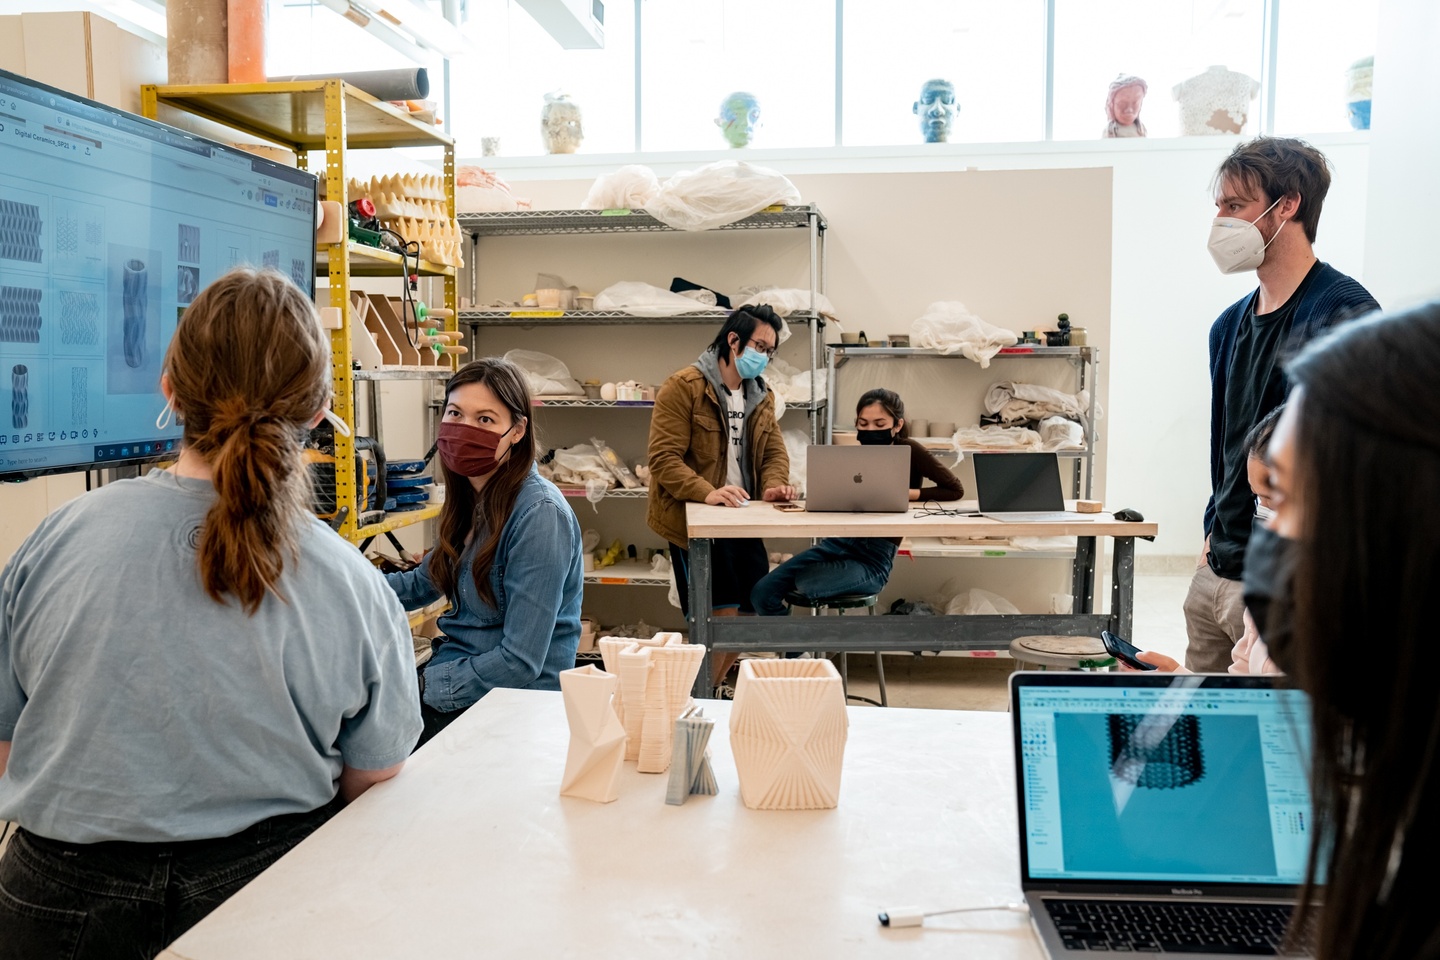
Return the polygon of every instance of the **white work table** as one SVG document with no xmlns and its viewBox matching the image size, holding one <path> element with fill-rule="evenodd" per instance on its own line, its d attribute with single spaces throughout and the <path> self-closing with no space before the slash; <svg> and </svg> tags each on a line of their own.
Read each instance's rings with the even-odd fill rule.
<svg viewBox="0 0 1440 960">
<path fill-rule="evenodd" d="M 977 516 L 934 516 L 918 505 L 907 513 L 871 514 L 782 512 L 769 503 L 753 501 L 740 509 L 692 503 L 686 504 L 690 559 L 689 591 L 693 641 L 714 652 L 819 651 L 1004 650 L 1017 637 L 1036 635 L 1099 637 L 1103 629 L 1127 638 L 1132 635 L 1135 538 L 1156 536 L 1156 523 L 1116 521 L 1111 514 L 1095 514 L 1093 520 L 1046 523 L 1008 523 Z M 994 538 L 1072 536 L 1077 538 L 1072 570 L 1073 607 L 1071 613 L 961 616 L 828 617 L 742 618 L 712 616 L 712 543 L 721 538 L 820 538 L 833 536 Z M 1114 538 L 1110 613 L 1095 613 L 1095 570 L 1098 537 Z M 712 690 L 708 668 L 695 681 L 696 696 Z M 976 511 L 975 500 L 940 505 L 960 512 Z"/>
<path fill-rule="evenodd" d="M 559 693 L 493 690 L 410 760 L 398 778 L 373 788 L 160 955 L 169 960 L 482 957 L 573 958 L 770 958 L 851 957 L 1040 958 L 1041 952 L 1026 918 L 1009 912 L 939 917 L 922 928 L 884 929 L 875 920 L 878 909 L 917 905 L 938 908 L 1020 900 L 1010 716 L 997 713 L 852 708 L 839 807 L 825 812 L 750 811 L 742 804 L 728 740 L 728 701 L 702 704 L 717 721 L 711 744 L 719 795 L 665 805 L 667 775 L 640 774 L 627 762 L 617 802 L 604 804 L 558 796 L 569 733 Z"/>
</svg>

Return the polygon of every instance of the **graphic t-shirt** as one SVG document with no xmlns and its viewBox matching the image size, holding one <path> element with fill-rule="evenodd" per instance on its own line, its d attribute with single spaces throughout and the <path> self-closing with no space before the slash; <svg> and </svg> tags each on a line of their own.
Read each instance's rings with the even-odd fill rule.
<svg viewBox="0 0 1440 960">
<path fill-rule="evenodd" d="M 742 448 L 745 404 L 743 390 L 732 390 L 726 387 L 726 396 L 727 416 L 730 440 L 727 461 L 727 483 L 745 488 L 745 481 L 741 474 L 740 455 Z"/>
</svg>

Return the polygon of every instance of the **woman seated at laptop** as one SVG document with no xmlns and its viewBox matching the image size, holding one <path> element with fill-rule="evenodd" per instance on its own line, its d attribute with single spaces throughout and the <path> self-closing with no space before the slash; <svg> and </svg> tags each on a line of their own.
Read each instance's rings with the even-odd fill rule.
<svg viewBox="0 0 1440 960">
<path fill-rule="evenodd" d="M 1440 699 L 1435 696 L 1440 657 L 1434 624 L 1434 589 L 1440 575 L 1440 423 L 1432 414 L 1440 405 L 1440 312 L 1440 301 L 1403 313 L 1350 322 L 1306 348 L 1287 370 L 1294 387 L 1270 444 L 1273 517 L 1268 527 L 1279 539 L 1282 561 L 1257 572 L 1247 561 L 1246 587 L 1274 598 L 1259 624 L 1278 663 L 1311 698 L 1313 737 L 1311 784 L 1314 806 L 1310 877 L 1296 914 L 1301 922 L 1314 914 L 1316 958 L 1407 958 L 1440 956 L 1440 923 L 1430 886 L 1440 834 Z"/>
<path fill-rule="evenodd" d="M 759 616 L 778 616 L 787 614 L 784 598 L 793 591 L 814 600 L 845 595 L 878 593 L 888 581 L 899 542 L 899 538 L 860 538 L 829 538 L 780 565 L 757 583 L 751 595 L 751 602 Z M 895 392 L 882 388 L 866 392 L 857 403 L 856 430 L 861 445 L 904 444 L 910 448 L 909 500 L 947 502 L 959 500 L 964 494 L 960 481 L 918 442 L 909 439 L 902 399 Z M 923 486 L 926 479 L 935 485 Z"/>
</svg>

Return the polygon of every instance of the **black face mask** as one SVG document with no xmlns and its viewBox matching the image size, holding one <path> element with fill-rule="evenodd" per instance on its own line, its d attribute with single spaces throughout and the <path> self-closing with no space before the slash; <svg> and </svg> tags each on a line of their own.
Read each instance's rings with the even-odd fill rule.
<svg viewBox="0 0 1440 960">
<path fill-rule="evenodd" d="M 871 430 L 857 430 L 857 437 L 860 445 L 892 445 L 897 437 L 891 428 Z"/>
<path fill-rule="evenodd" d="M 1257 520 L 1253 524 L 1242 576 L 1244 602 L 1256 624 L 1273 660 L 1279 668 L 1289 673 L 1288 656 L 1292 647 L 1294 614 L 1293 583 L 1297 542 L 1273 532 Z"/>
</svg>

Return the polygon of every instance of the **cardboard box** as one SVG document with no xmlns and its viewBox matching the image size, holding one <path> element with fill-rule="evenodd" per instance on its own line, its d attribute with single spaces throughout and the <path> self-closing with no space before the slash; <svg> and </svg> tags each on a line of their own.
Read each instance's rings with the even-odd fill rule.
<svg viewBox="0 0 1440 960">
<path fill-rule="evenodd" d="M 92 12 L 54 12 L 0 16 L 0 61 L 7 69 L 43 83 L 137 114 L 141 112 L 140 85 L 150 83 L 164 83 L 168 72 L 164 48 Z"/>
</svg>

